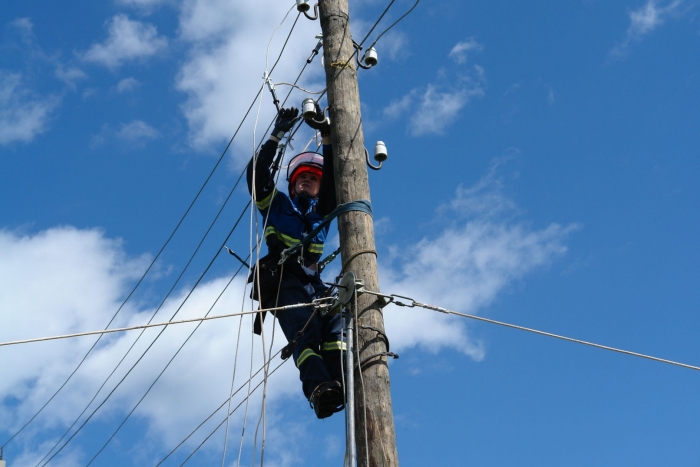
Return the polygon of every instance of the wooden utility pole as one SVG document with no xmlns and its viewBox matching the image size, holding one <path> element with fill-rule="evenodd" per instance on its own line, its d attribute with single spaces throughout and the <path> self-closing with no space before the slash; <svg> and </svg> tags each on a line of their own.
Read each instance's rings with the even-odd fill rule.
<svg viewBox="0 0 700 467">
<path fill-rule="evenodd" d="M 343 203 L 365 199 L 370 200 L 368 177 L 361 120 L 359 93 L 348 11 L 348 0 L 319 0 L 320 21 L 322 29 L 324 56 L 335 164 L 334 169 L 338 202 Z M 376 296 L 364 294 L 358 298 L 356 331 L 359 354 L 355 376 L 356 438 L 358 467 L 397 467 L 398 463 L 387 357 L 382 355 L 387 349 L 384 336 L 383 316 Z M 364 282 L 366 290 L 379 291 L 373 224 L 371 216 L 362 212 L 352 211 L 337 218 L 344 271 L 352 271 Z M 362 376 L 358 367 L 362 363 Z"/>
</svg>

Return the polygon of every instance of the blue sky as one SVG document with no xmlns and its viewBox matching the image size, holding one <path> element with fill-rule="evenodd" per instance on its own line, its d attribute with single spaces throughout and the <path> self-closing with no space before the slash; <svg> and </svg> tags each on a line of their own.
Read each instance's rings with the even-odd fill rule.
<svg viewBox="0 0 700 467">
<path fill-rule="evenodd" d="M 700 364 L 699 269 L 700 35 L 696 0 L 477 2 L 426 1 L 378 42 L 379 66 L 359 73 L 366 147 L 384 140 L 390 157 L 381 171 L 369 174 L 382 290 L 460 311 L 695 365 Z M 198 192 L 250 106 L 255 104 L 218 168 L 155 265 L 115 319 L 113 326 L 137 325 L 153 320 L 231 313 L 249 309 L 241 273 L 224 289 L 239 265 L 219 249 L 240 214 L 243 220 L 225 244 L 245 257 L 254 242 L 255 222 L 245 207 L 249 196 L 240 184 L 225 201 L 275 113 L 268 91 L 253 103 L 264 73 L 275 61 L 297 15 L 294 9 L 273 35 L 294 2 L 199 0 L 118 0 L 4 3 L 0 26 L 0 342 L 104 328 L 160 250 Z M 400 359 L 391 362 L 392 393 L 401 465 L 700 466 L 698 372 L 428 311 L 390 306 L 385 311 L 387 333 Z M 203 324 L 92 465 L 155 465 L 228 397 L 235 363 L 236 388 L 264 361 L 260 338 L 251 339 L 250 320 L 233 318 Z M 295 370 L 288 362 L 270 378 L 266 393 L 265 466 L 342 465 L 344 437 L 342 417 L 318 422 L 302 397 Z M 0 348 L 0 443 L 4 444 L 56 391 L 95 341 L 91 337 Z M 81 413 L 139 334 L 132 332 L 106 337 L 52 403 L 4 449 L 10 467 L 35 466 Z M 195 327 L 182 325 L 168 328 L 105 403 L 49 465 L 84 467 L 107 441 Z M 254 441 L 263 398 L 259 390 L 230 419 L 226 465 L 259 463 L 262 424 Z M 321 25 L 300 17 L 272 78 L 275 83 L 294 81 L 314 46 Z M 362 39 L 389 2 L 385 0 L 350 1 L 353 37 Z M 146 331 L 76 426 L 103 400 L 159 333 Z M 179 465 L 224 418 L 223 411 L 185 442 L 163 465 Z M 220 464 L 224 447 L 222 428 L 189 460 L 188 465 Z M 324 89 L 323 70 L 318 56 L 306 69 L 298 84 L 308 90 Z M 414 1 L 397 0 L 370 40 L 410 8 Z M 171 294 L 165 299 L 222 205 L 223 212 Z M 268 319 L 265 344 L 279 350 L 284 338 Z M 312 136 L 303 129 L 292 143 L 300 151 Z M 306 95 L 295 89 L 289 101 L 298 106 Z M 195 292 L 181 305 L 214 257 Z M 330 281 L 340 268 L 334 264 L 325 275 Z"/>
</svg>

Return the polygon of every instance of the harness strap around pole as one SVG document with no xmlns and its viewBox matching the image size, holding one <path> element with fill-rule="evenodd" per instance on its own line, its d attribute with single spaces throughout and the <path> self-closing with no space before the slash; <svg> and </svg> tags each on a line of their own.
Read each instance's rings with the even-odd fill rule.
<svg viewBox="0 0 700 467">
<path fill-rule="evenodd" d="M 328 214 L 319 225 L 308 234 L 299 242 L 282 251 L 280 255 L 280 259 L 278 264 L 283 264 L 287 258 L 301 251 L 304 246 L 311 242 L 313 238 L 335 218 L 342 214 L 352 211 L 357 211 L 364 212 L 372 216 L 371 203 L 367 200 L 358 200 L 339 205 Z"/>
</svg>

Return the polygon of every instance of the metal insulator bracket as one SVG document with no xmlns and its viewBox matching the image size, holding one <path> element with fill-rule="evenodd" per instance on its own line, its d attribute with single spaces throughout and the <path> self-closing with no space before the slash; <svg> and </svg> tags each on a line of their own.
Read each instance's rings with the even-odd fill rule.
<svg viewBox="0 0 700 467">
<path fill-rule="evenodd" d="M 358 297 L 364 293 L 367 293 L 378 297 L 380 308 L 383 308 L 394 301 L 394 297 L 365 289 L 365 285 L 364 280 L 357 278 L 354 272 L 348 271 L 343 275 L 338 287 L 338 300 L 343 305 L 347 305 L 356 293 Z"/>
</svg>

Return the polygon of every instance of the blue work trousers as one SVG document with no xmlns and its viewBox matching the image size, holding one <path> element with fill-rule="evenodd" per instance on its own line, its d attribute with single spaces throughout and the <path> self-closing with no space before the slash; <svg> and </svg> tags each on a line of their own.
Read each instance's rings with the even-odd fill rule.
<svg viewBox="0 0 700 467">
<path fill-rule="evenodd" d="M 289 342 L 296 340 L 293 356 L 296 365 L 299 370 L 304 394 L 309 399 L 313 391 L 319 384 L 334 380 L 342 383 L 342 368 L 345 345 L 341 340 L 342 322 L 340 314 L 322 317 L 319 311 L 315 313 L 312 306 L 277 311 L 276 316 L 283 332 Z M 322 297 L 327 288 L 322 282 L 318 273 L 309 276 L 302 281 L 294 274 L 284 273 L 278 297 L 272 298 L 264 307 L 281 306 L 302 303 L 311 303 L 314 299 Z"/>
</svg>

